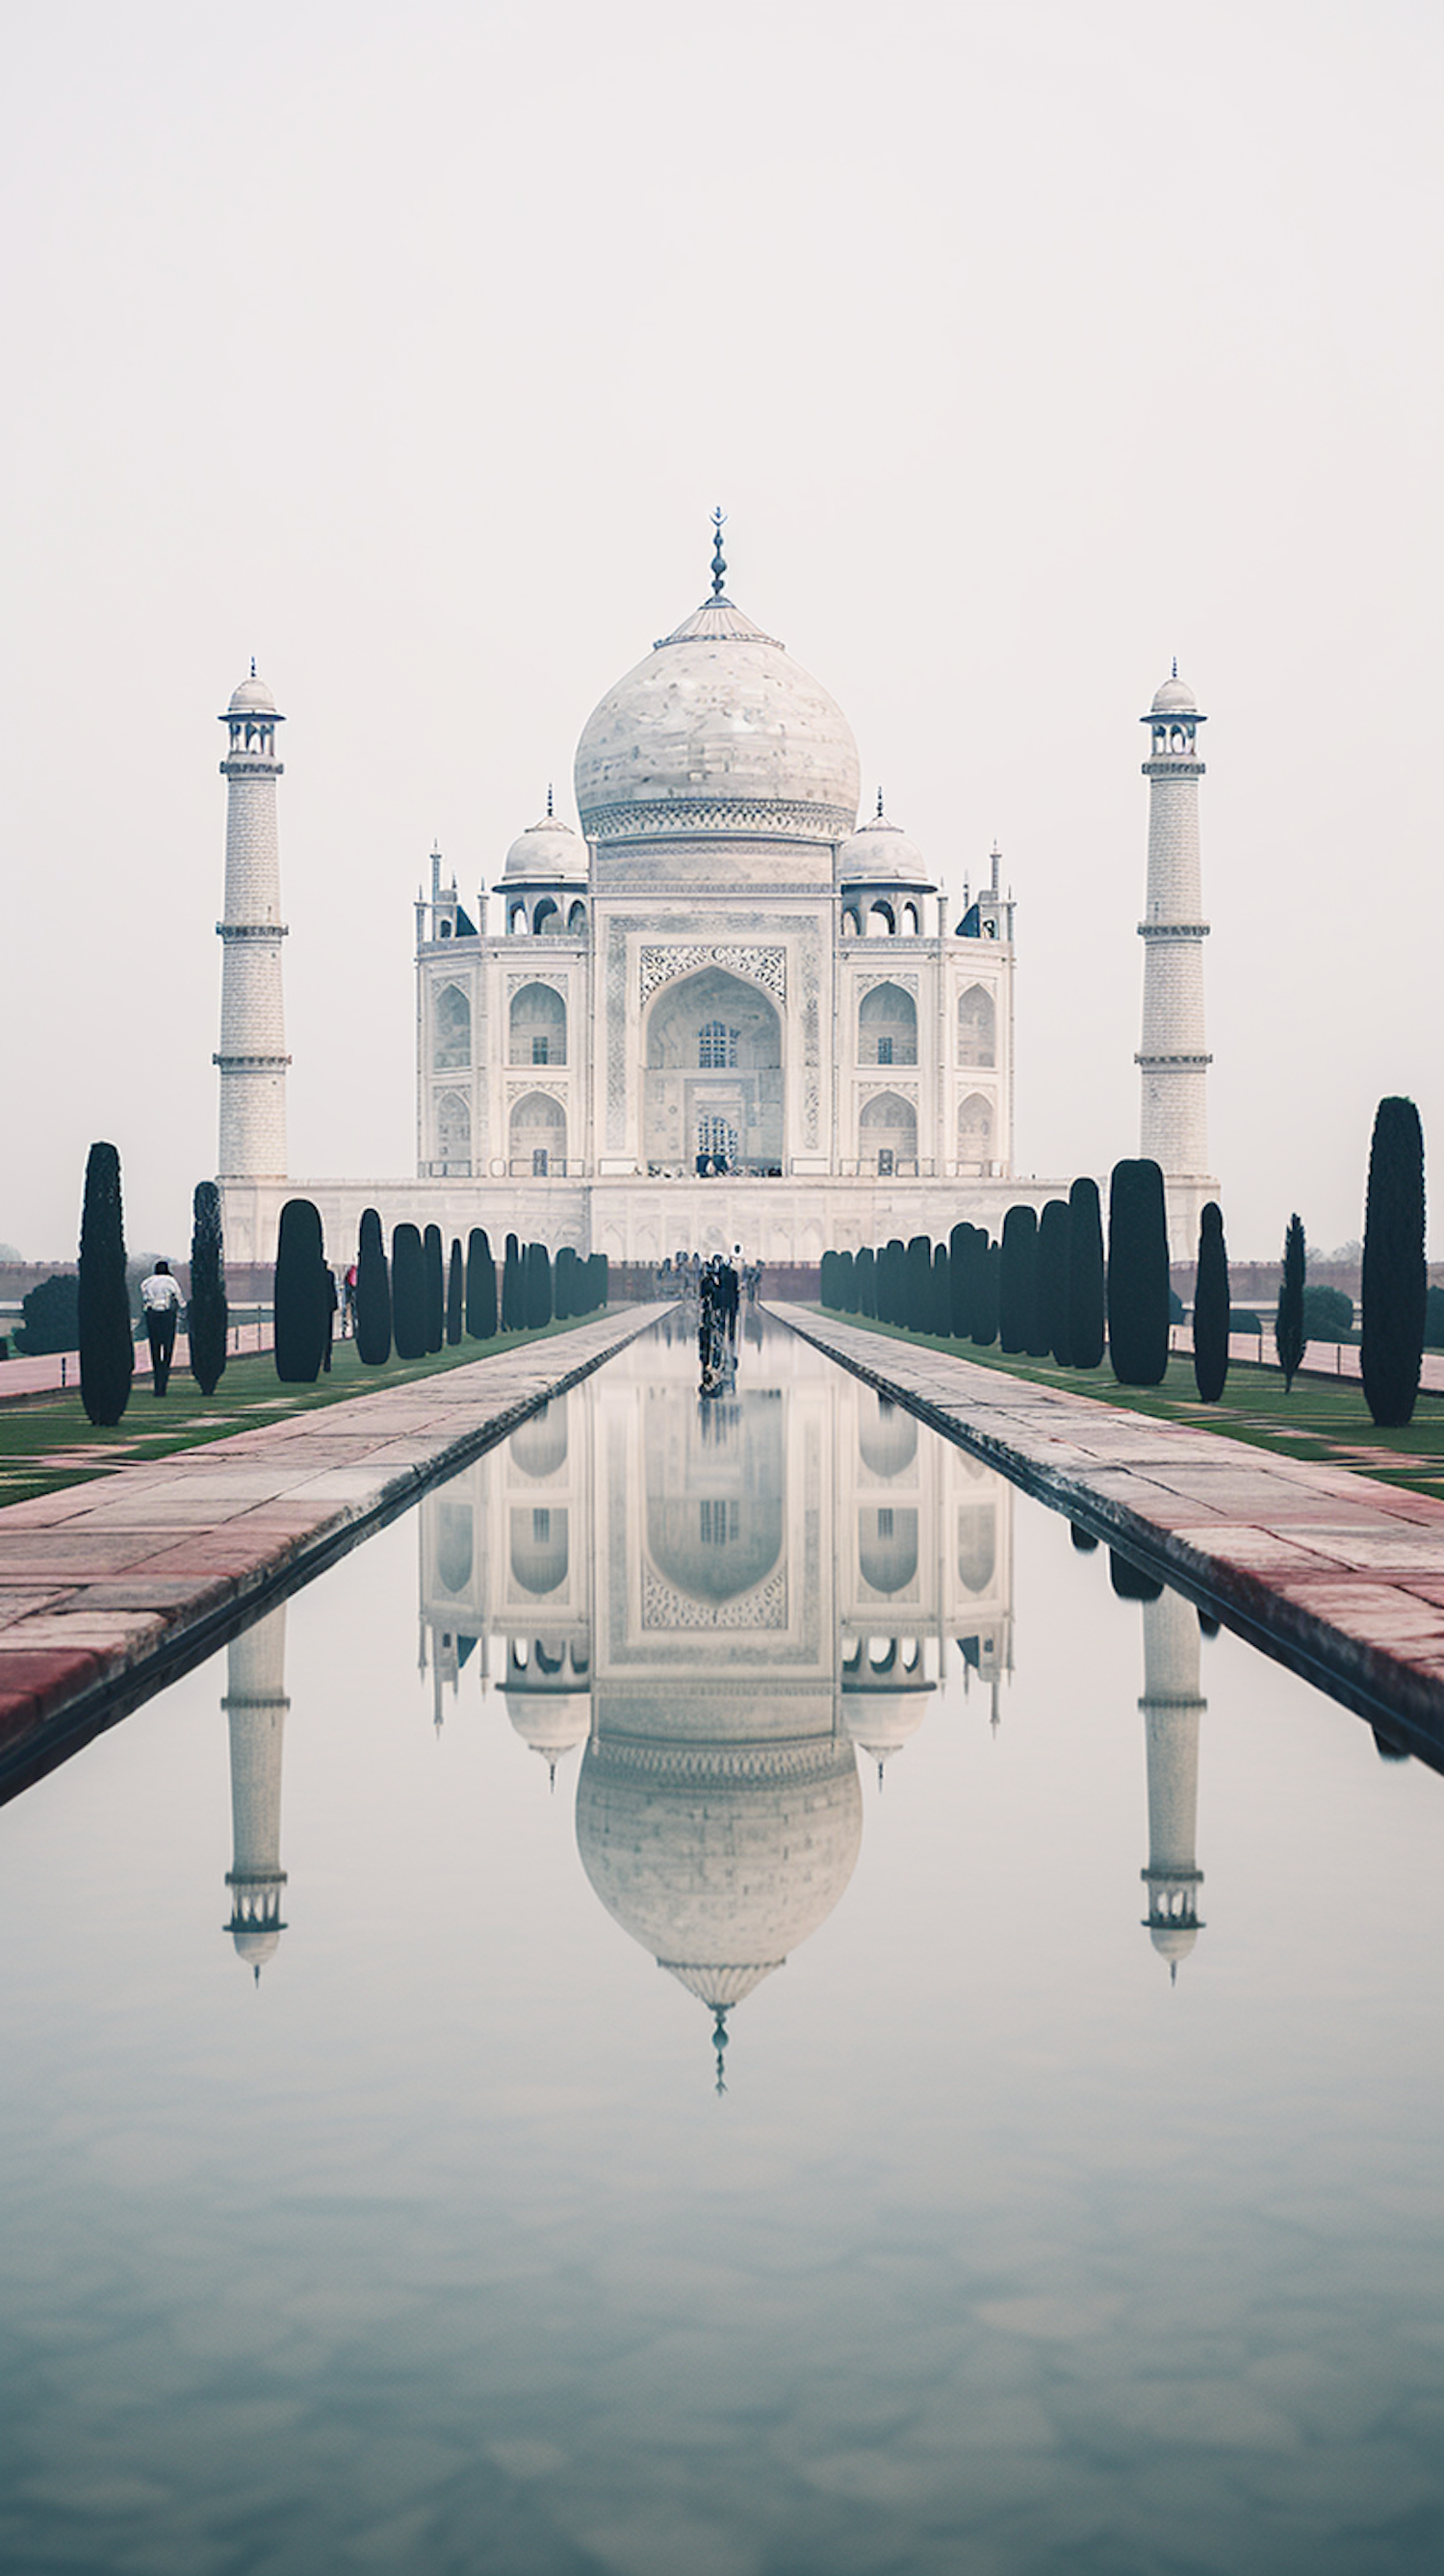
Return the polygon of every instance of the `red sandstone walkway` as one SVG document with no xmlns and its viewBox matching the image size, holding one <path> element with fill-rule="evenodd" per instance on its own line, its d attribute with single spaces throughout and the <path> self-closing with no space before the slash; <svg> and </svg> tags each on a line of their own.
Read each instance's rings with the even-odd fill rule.
<svg viewBox="0 0 1444 2576">
<path fill-rule="evenodd" d="M 1290 1459 L 1205 1431 L 1156 1419 L 866 1331 L 806 1308 L 769 1302 L 769 1310 L 820 1348 L 1105 1538 L 1145 1557 L 1259 1643 L 1355 1704 L 1376 1712 L 1437 1764 L 1444 1753 L 1444 1503 L 1338 1467 Z"/>
<path fill-rule="evenodd" d="M 657 1306 L 616 1308 L 567 1332 L 414 1382 L 280 1419 L 165 1459 L 131 1464 L 106 1477 L 0 1508 L 0 1782 L 18 1787 L 213 1645 L 245 1606 L 275 1587 L 315 1572 L 371 1526 L 414 1498 L 439 1470 L 460 1464 L 644 1330 L 664 1310 Z"/>
</svg>

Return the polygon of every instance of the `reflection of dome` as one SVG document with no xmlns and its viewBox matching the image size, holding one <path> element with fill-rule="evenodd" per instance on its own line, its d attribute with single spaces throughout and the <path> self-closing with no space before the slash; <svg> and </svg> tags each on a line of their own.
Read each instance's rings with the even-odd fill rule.
<svg viewBox="0 0 1444 2576">
<path fill-rule="evenodd" d="M 858 1426 L 859 1451 L 863 1463 L 871 1473 L 890 1478 L 912 1465 L 917 1451 L 917 1424 L 915 1418 L 902 1407 L 880 1397 L 875 1399 L 875 1410 L 871 1411 L 864 1405 L 860 1410 Z"/>
<path fill-rule="evenodd" d="M 847 720 L 825 689 L 725 598 L 714 596 L 609 690 L 584 727 L 576 755 L 575 791 L 584 830 L 594 839 L 630 838 L 638 834 L 728 832 L 810 841 L 842 839 L 853 827 L 859 794 L 858 756 Z"/>
<path fill-rule="evenodd" d="M 1151 712 L 1156 715 L 1178 712 L 1196 713 L 1197 700 L 1186 684 L 1178 679 L 1175 671 L 1174 676 L 1159 687 L 1152 701 Z"/>
<path fill-rule="evenodd" d="M 591 1720 L 590 1697 L 584 1692 L 572 1691 L 543 1696 L 504 1689 L 503 1695 L 511 1725 L 523 1742 L 552 1767 L 587 1737 Z"/>
<path fill-rule="evenodd" d="M 233 691 L 227 712 L 232 715 L 257 714 L 275 715 L 276 711 L 274 699 L 266 685 L 253 674 Z"/>
<path fill-rule="evenodd" d="M 505 862 L 504 875 L 512 879 L 586 878 L 588 861 L 585 845 L 567 824 L 549 814 L 525 830 L 511 845 Z"/>
<path fill-rule="evenodd" d="M 839 1901 L 855 1866 L 861 1835 L 860 1787 L 851 1743 L 834 1737 L 732 1745 L 623 1740 L 601 1736 L 587 1745 L 577 1797 L 577 1840 L 583 1864 L 598 1898 L 624 1930 L 714 2011 L 736 2004 L 820 1926 Z"/>
<path fill-rule="evenodd" d="M 279 1946 L 279 1926 L 273 1925 L 265 1929 L 232 1930 L 232 1939 L 237 1956 L 246 1964 L 252 1966 L 256 1973 L 276 1954 Z"/>
<path fill-rule="evenodd" d="M 923 1688 L 909 1692 L 872 1690 L 844 1696 L 843 1719 L 854 1741 L 880 1765 L 917 1733 L 927 1712 L 928 1696 Z"/>
<path fill-rule="evenodd" d="M 529 1478 L 548 1477 L 565 1464 L 568 1446 L 567 1408 L 564 1397 L 560 1403 L 546 1403 L 511 1435 L 508 1450 L 509 1460 Z"/>
<path fill-rule="evenodd" d="M 1152 1944 L 1159 1955 L 1174 1963 L 1190 1954 L 1196 1942 L 1199 1926 L 1193 1920 L 1181 1920 L 1172 1924 L 1153 1924 L 1149 1926 Z"/>
</svg>

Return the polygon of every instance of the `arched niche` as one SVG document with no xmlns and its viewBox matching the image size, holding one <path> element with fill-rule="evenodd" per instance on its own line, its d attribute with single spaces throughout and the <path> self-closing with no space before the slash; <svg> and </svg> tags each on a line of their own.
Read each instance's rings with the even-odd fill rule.
<svg viewBox="0 0 1444 2576">
<path fill-rule="evenodd" d="M 874 1397 L 871 1407 L 864 1396 L 859 1419 L 859 1452 L 862 1463 L 871 1473 L 889 1478 L 903 1472 L 912 1465 L 917 1453 L 917 1426 L 915 1418 L 902 1407 Z"/>
<path fill-rule="evenodd" d="M 513 1175 L 545 1177 L 564 1168 L 566 1153 L 566 1115 L 560 1103 L 545 1093 L 527 1093 L 513 1105 L 510 1121 L 509 1150 Z"/>
<path fill-rule="evenodd" d="M 567 1010 L 563 995 L 551 985 L 530 982 L 520 988 L 512 998 L 509 1017 L 509 1052 L 512 1065 L 561 1065 L 567 1062 Z"/>
<path fill-rule="evenodd" d="M 529 935 L 530 926 L 524 901 L 516 901 L 510 905 L 508 913 L 508 934 L 512 936 L 524 936 Z"/>
<path fill-rule="evenodd" d="M 957 1562 L 960 1579 L 970 1594 L 984 1593 L 992 1581 L 996 1562 L 996 1506 L 991 1502 L 958 1506 Z"/>
<path fill-rule="evenodd" d="M 857 937 L 862 935 L 862 921 L 856 908 L 848 906 L 841 913 L 841 936 L 846 937 Z"/>
<path fill-rule="evenodd" d="M 866 925 L 866 936 L 872 938 L 896 936 L 897 926 L 896 917 L 892 905 L 881 897 L 873 901 L 868 910 Z"/>
<path fill-rule="evenodd" d="M 873 1163 L 879 1174 L 885 1177 L 906 1163 L 915 1162 L 917 1154 L 917 1119 L 915 1107 L 892 1091 L 876 1094 L 863 1105 L 859 1121 L 860 1160 Z"/>
<path fill-rule="evenodd" d="M 782 1019 L 776 1004 L 762 987 L 716 966 L 664 986 L 651 1003 L 644 1037 L 643 1130 L 645 1156 L 651 1170 L 685 1173 L 696 1171 L 699 1156 L 721 1157 L 738 1170 L 780 1168 L 784 1146 L 784 1085 Z"/>
<path fill-rule="evenodd" d="M 875 1593 L 890 1597 L 905 1589 L 916 1578 L 918 1559 L 918 1513 L 914 1507 L 864 1507 L 859 1514 L 859 1569 L 864 1580 Z"/>
<path fill-rule="evenodd" d="M 470 1102 L 461 1091 L 449 1090 L 440 1095 L 436 1108 L 436 1159 L 450 1168 L 460 1165 L 469 1173 L 472 1148 L 472 1126 Z"/>
<path fill-rule="evenodd" d="M 470 996 L 458 983 L 447 981 L 435 991 L 433 1005 L 433 1066 L 438 1072 L 470 1066 L 472 1019 Z"/>
<path fill-rule="evenodd" d="M 568 1515 L 565 1509 L 547 1506 L 514 1507 L 510 1514 L 510 1564 L 513 1580 L 532 1597 L 544 1597 L 558 1589 L 567 1577 L 569 1559 Z"/>
<path fill-rule="evenodd" d="M 509 1456 L 514 1466 L 529 1477 L 538 1478 L 553 1475 L 565 1464 L 568 1452 L 567 1402 L 563 1397 L 544 1406 L 512 1435 L 509 1446 Z"/>
<path fill-rule="evenodd" d="M 863 996 L 858 1010 L 858 1036 L 859 1062 L 868 1065 L 914 1065 L 917 1061 L 917 1012 L 913 996 L 900 986 L 889 981 L 874 987 Z"/>
<path fill-rule="evenodd" d="M 567 930 L 569 935 L 577 935 L 585 932 L 587 924 L 587 913 L 585 903 L 579 899 L 571 904 L 567 918 Z"/>
<path fill-rule="evenodd" d="M 899 915 L 899 934 L 905 936 L 918 936 L 920 932 L 920 918 L 919 909 L 915 902 L 909 900 L 902 905 Z"/>
<path fill-rule="evenodd" d="M 435 1568 L 440 1588 L 454 1596 L 463 1593 L 470 1584 L 473 1567 L 473 1514 L 472 1505 L 438 1497 L 434 1505 Z"/>
<path fill-rule="evenodd" d="M 958 1001 L 958 1063 L 965 1066 L 993 1066 L 996 1061 L 996 1008 L 993 993 L 983 985 L 973 985 L 964 990 Z"/>
<path fill-rule="evenodd" d="M 965 1097 L 958 1109 L 958 1159 L 963 1164 L 984 1166 L 992 1162 L 994 1149 L 994 1105 L 985 1095 L 974 1093 Z"/>
<path fill-rule="evenodd" d="M 535 902 L 532 918 L 533 935 L 555 935 L 563 929 L 563 917 L 559 904 L 551 895 L 544 895 Z"/>
</svg>

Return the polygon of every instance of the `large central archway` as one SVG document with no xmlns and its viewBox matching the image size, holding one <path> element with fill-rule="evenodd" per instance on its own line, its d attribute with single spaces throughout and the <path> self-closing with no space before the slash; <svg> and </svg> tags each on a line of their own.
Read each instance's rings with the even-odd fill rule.
<svg viewBox="0 0 1444 2576">
<path fill-rule="evenodd" d="M 784 1146 L 784 1087 L 781 1017 L 761 987 L 713 966 L 663 989 L 653 1004 L 646 1028 L 643 1117 L 644 1156 L 651 1171 L 694 1172 L 704 1157 L 709 1165 L 755 1172 L 782 1169 Z"/>
</svg>

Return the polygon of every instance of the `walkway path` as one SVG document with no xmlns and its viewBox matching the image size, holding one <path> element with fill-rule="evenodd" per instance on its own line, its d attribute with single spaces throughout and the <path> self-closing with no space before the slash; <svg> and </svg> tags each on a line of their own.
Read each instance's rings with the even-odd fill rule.
<svg viewBox="0 0 1444 2576">
<path fill-rule="evenodd" d="M 1358 1382 L 1362 1374 L 1360 1347 L 1315 1340 L 1306 1344 L 1300 1375 Z M 1230 1361 L 1278 1368 L 1271 1325 L 1258 1333 L 1233 1333 L 1229 1342 Z M 1434 1396 L 1444 1395 L 1444 1352 L 1424 1351 L 1420 1373 L 1420 1392 Z M 1190 1360 L 1193 1352 L 1192 1326 L 1187 1323 L 1170 1326 L 1170 1351 Z"/>
<path fill-rule="evenodd" d="M 78 1387 L 80 1376 L 78 1351 L 29 1357 L 19 1353 L 0 1363 L 0 1404 L 36 1393 L 48 1393 Z M 228 1335 L 227 1348 L 229 1357 L 268 1351 L 272 1346 L 272 1329 L 269 1321 L 233 1325 Z M 149 1382 L 152 1374 L 148 1344 L 143 1339 L 135 1345 L 135 1383 Z M 177 1332 L 172 1372 L 182 1374 L 188 1364 L 188 1335 L 183 1330 Z"/>
<path fill-rule="evenodd" d="M 195 1449 L 0 1509 L 0 1793 L 24 1784 L 212 1648 L 265 1593 L 308 1577 L 414 1498 L 440 1472 L 462 1464 L 643 1331 L 665 1308 L 624 1306 L 555 1336 L 417 1381 L 265 1424 Z"/>
<path fill-rule="evenodd" d="M 815 1310 L 769 1301 L 769 1311 L 848 1367 L 1099 1536 L 1112 1541 L 1218 1612 L 1237 1629 L 1440 1764 L 1444 1751 L 1444 1503 L 1351 1471 L 1254 1450 L 1210 1432 L 1155 1419 L 1097 1400 L 1007 1377 L 996 1370 L 859 1329 Z"/>
</svg>

